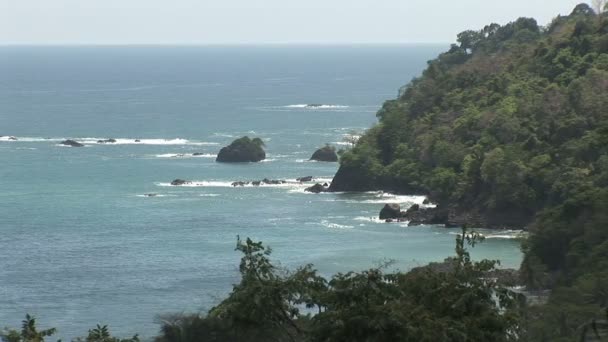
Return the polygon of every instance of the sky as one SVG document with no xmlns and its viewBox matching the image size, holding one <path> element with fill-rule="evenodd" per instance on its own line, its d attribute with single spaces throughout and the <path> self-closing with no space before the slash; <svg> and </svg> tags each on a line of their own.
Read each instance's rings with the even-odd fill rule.
<svg viewBox="0 0 608 342">
<path fill-rule="evenodd" d="M 579 0 L 278 0 L 0 0 L 0 44 L 254 44 L 341 44 L 364 43 L 449 43 L 455 40 L 456 34 L 467 29 L 479 29 L 491 22 L 503 24 L 522 16 L 535 18 L 543 25 L 559 14 L 569 14 Z"/>
</svg>

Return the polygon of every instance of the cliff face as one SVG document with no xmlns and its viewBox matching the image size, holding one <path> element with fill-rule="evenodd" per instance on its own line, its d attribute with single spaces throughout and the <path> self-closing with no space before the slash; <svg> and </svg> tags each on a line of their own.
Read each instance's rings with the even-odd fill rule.
<svg viewBox="0 0 608 342">
<path fill-rule="evenodd" d="M 504 26 L 492 24 L 478 31 L 466 31 L 458 35 L 458 43 L 429 63 L 422 75 L 400 90 L 399 98 L 387 101 L 378 113 L 379 123 L 362 136 L 357 145 L 341 157 L 341 164 L 329 191 L 358 191 L 381 190 L 405 193 L 423 193 L 458 217 L 475 217 L 475 223 L 497 225 L 502 219 L 525 227 L 539 210 L 559 204 L 579 191 L 594 187 L 605 187 L 608 183 L 608 94 L 608 20 L 600 20 L 584 5 L 580 5 L 568 16 L 556 18 L 547 28 L 540 28 L 534 19 L 521 18 Z"/>
</svg>

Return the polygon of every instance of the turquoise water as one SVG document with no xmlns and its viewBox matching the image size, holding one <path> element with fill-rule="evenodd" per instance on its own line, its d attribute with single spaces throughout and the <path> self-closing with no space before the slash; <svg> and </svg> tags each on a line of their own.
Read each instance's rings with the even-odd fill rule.
<svg viewBox="0 0 608 342">
<path fill-rule="evenodd" d="M 324 274 L 365 269 L 392 258 L 401 271 L 451 255 L 457 230 L 434 227 L 410 227 L 373 220 L 384 203 L 420 204 L 423 198 L 376 193 L 354 194 L 306 194 L 294 178 L 311 175 L 329 182 L 338 165 L 306 161 L 316 148 L 326 143 L 341 144 L 348 134 L 364 130 L 376 122 L 375 113 L 384 100 L 396 97 L 398 88 L 420 73 L 428 61 L 446 47 L 436 46 L 327 47 L 6 47 L 0 48 L 0 135 L 17 137 L 19 141 L 0 140 L 0 326 L 17 326 L 26 312 L 38 316 L 41 326 L 55 326 L 64 340 L 80 336 L 97 323 L 108 324 L 119 336 L 139 333 L 148 338 L 159 330 L 154 316 L 164 313 L 205 310 L 217 303 L 238 279 L 238 255 L 234 250 L 236 235 L 258 239 L 273 247 L 273 258 L 288 268 L 311 262 Z M 213 156 L 220 148 L 241 135 L 260 137 L 266 141 L 268 160 L 257 164 L 215 164 Z M 510 232 L 485 232 L 489 239 L 474 249 L 474 256 L 501 259 L 505 266 L 516 267 L 522 256 Z M 257 180 L 265 178 L 289 180 L 284 186 L 232 188 L 229 183 L 239 180 Z M 64 138 L 75 138 L 87 144 L 82 149 L 57 146 Z M 173 187 L 167 184 L 176 177 L 196 181 L 191 187 Z M 96 144 L 100 138 L 118 138 L 117 144 Z M 328 105 L 314 110 L 300 106 L 311 103 Z"/>
</svg>

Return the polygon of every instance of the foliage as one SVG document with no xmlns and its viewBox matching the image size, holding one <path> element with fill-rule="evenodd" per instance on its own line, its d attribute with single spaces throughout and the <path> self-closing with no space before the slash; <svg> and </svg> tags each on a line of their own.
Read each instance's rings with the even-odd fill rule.
<svg viewBox="0 0 608 342">
<path fill-rule="evenodd" d="M 436 272 L 429 270 L 407 273 L 384 273 L 381 268 L 335 275 L 329 281 L 320 276 L 308 265 L 293 272 L 278 269 L 269 260 L 270 251 L 259 242 L 238 240 L 237 249 L 243 253 L 240 266 L 241 281 L 229 296 L 206 315 L 177 316 L 165 321 L 158 342 L 197 341 L 455 341 L 510 341 L 518 328 L 519 303 L 517 295 L 483 276 L 495 268 L 496 261 L 472 262 L 466 247 L 467 242 L 474 245 L 479 236 L 463 231 L 456 243 L 455 267 L 448 272 Z"/>
<path fill-rule="evenodd" d="M 44 342 L 45 338 L 51 336 L 56 333 L 56 329 L 52 328 L 39 331 L 36 325 L 36 319 L 28 314 L 27 313 L 25 318 L 22 322 L 22 327 L 20 332 L 16 330 L 7 328 L 0 332 L 0 337 L 3 342 Z"/>
<path fill-rule="evenodd" d="M 354 148 L 345 152 L 334 183 L 342 190 L 358 189 L 427 193 L 443 206 L 454 205 L 465 211 L 474 211 L 484 214 L 500 212 L 508 216 L 520 216 L 522 226 L 531 222 L 535 213 L 547 207 L 560 204 L 575 193 L 606 182 L 606 173 L 597 172 L 608 147 L 608 66 L 608 39 L 596 13 L 587 5 L 581 4 L 568 16 L 557 17 L 547 28 L 540 28 L 534 19 L 522 18 L 503 26 L 491 24 L 478 31 L 470 30 L 458 34 L 458 43 L 429 63 L 423 74 L 401 90 L 399 98 L 385 103 L 378 113 L 379 123 L 363 135 Z M 351 177 L 354 173 L 364 177 Z"/>
<path fill-rule="evenodd" d="M 580 3 L 569 16 L 558 16 L 546 27 L 539 27 L 533 19 L 522 18 L 505 25 L 491 24 L 480 30 L 469 30 L 458 35 L 457 44 L 430 62 L 423 74 L 401 89 L 399 98 L 385 102 L 377 114 L 379 123 L 363 135 L 356 145 L 342 156 L 341 165 L 332 185 L 337 190 L 385 190 L 399 192 L 421 192 L 429 195 L 442 207 L 465 213 L 477 213 L 486 217 L 518 218 L 522 226 L 529 225 L 530 237 L 523 245 L 525 257 L 520 270 L 529 288 L 553 289 L 546 304 L 531 306 L 521 327 L 520 338 L 534 341 L 578 341 L 582 329 L 590 320 L 601 318 L 607 305 L 608 267 L 608 158 L 608 16 L 596 2 L 595 8 Z"/>
</svg>

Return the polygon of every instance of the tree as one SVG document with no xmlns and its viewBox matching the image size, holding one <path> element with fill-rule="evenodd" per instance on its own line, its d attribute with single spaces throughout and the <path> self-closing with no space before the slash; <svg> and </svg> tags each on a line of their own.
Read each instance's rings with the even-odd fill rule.
<svg viewBox="0 0 608 342">
<path fill-rule="evenodd" d="M 45 338 L 51 336 L 56 333 L 56 328 L 51 328 L 39 331 L 36 325 L 36 321 L 34 317 L 26 314 L 25 318 L 22 322 L 22 327 L 20 332 L 15 330 L 6 328 L 4 331 L 0 332 L 0 338 L 5 342 L 44 342 Z"/>
</svg>

